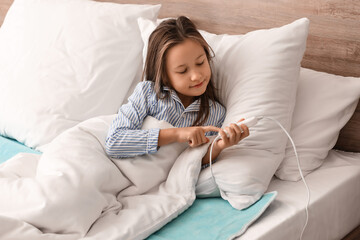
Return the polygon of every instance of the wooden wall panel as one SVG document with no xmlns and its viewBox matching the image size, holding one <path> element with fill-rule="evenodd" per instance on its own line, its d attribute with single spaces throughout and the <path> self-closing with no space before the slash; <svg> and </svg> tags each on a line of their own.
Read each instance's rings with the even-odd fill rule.
<svg viewBox="0 0 360 240">
<path fill-rule="evenodd" d="M 310 28 L 307 48 L 302 65 L 304 67 L 336 74 L 344 76 L 360 76 L 360 26 L 360 1 L 356 0 L 323 0 L 313 1 L 305 0 L 301 1 L 293 0 L 269 0 L 265 1 L 261 0 L 254 0 L 250 1 L 242 0 L 200 0 L 196 1 L 186 0 L 137 0 L 133 1 L 127 0 L 113 0 L 114 2 L 125 3 L 162 3 L 162 8 L 159 17 L 171 17 L 181 15 L 186 15 L 192 18 L 197 24 L 199 28 L 215 33 L 242 34 L 253 30 L 281 26 L 302 17 L 308 17 L 310 20 Z"/>
<path fill-rule="evenodd" d="M 253 30 L 281 26 L 302 17 L 309 17 L 310 25 L 307 47 L 302 63 L 303 67 L 344 76 L 360 77 L 360 0 L 354 0 L 250 0 L 135 0 L 97 0 L 104 2 L 108 1 L 120 3 L 162 4 L 159 17 L 175 17 L 181 15 L 185 15 L 191 18 L 199 28 L 215 33 L 243 34 Z M 360 104 L 357 109 L 352 119 L 341 132 L 336 148 L 352 151 L 360 151 L 360 132 L 359 128 L 360 118 Z M 4 16 L 13 0 L 0 0 L 0 24 L 2 23 Z"/>
</svg>

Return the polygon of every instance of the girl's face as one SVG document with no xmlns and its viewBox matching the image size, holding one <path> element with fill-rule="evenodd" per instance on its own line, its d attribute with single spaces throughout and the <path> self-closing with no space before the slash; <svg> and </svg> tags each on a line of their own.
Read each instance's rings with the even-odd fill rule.
<svg viewBox="0 0 360 240">
<path fill-rule="evenodd" d="M 205 92 L 211 76 L 211 70 L 203 47 L 197 42 L 187 38 L 185 41 L 168 49 L 166 56 L 166 69 L 170 84 L 177 93 L 185 108 L 191 104 L 194 100 L 194 97 L 202 95 Z"/>
</svg>

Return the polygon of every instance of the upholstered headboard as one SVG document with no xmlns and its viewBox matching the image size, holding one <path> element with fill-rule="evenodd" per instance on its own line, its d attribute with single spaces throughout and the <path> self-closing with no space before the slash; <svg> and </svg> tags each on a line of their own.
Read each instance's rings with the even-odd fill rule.
<svg viewBox="0 0 360 240">
<path fill-rule="evenodd" d="M 254 30 L 281 26 L 301 17 L 307 17 L 311 22 L 305 55 L 302 62 L 302 67 L 344 76 L 360 77 L 360 2 L 356 0 L 312 0 L 308 1 L 288 0 L 279 1 L 275 0 L 264 1 L 260 0 L 245 1 L 231 0 L 137 0 L 107 0 L 112 2 L 125 3 L 162 4 L 159 18 L 185 15 L 191 18 L 199 28 L 215 33 L 242 34 Z M 338 141 L 335 148 L 343 150 L 360 152 L 360 103 L 352 118 L 341 131 Z M 7 11 L 13 0 L 0 0 L 0 25 Z"/>
</svg>

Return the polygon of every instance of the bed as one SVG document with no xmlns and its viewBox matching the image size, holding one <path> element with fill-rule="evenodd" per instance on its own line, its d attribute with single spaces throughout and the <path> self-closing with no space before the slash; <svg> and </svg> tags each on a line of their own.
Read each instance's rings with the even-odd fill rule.
<svg viewBox="0 0 360 240">
<path fill-rule="evenodd" d="M 337 122 L 332 124 L 339 130 L 332 133 L 335 137 L 326 145 L 334 147 L 323 154 L 320 161 L 310 169 L 305 169 L 307 174 L 305 178 L 311 193 L 311 199 L 309 205 L 309 222 L 304 232 L 303 239 L 341 239 L 348 240 L 360 238 L 360 204 L 358 200 L 360 196 L 360 106 L 357 102 L 360 94 L 359 84 L 345 88 L 348 92 L 344 92 L 339 81 L 343 81 L 344 85 L 360 81 L 360 33 L 359 29 L 360 17 L 360 4 L 355 1 L 342 2 L 337 0 L 329 1 L 298 1 L 292 0 L 280 1 L 213 1 L 209 0 L 201 1 L 134 1 L 112 0 L 116 3 L 145 4 L 161 4 L 158 19 L 185 15 L 192 19 L 199 29 L 215 34 L 242 35 L 255 30 L 277 28 L 301 18 L 306 17 L 310 22 L 304 55 L 301 59 L 301 76 L 309 78 L 308 89 L 319 87 L 320 91 L 316 93 L 324 96 L 320 105 L 320 109 L 325 109 L 324 113 L 319 111 L 319 115 L 328 113 L 337 110 L 335 115 L 326 116 L 327 122 L 323 121 L 319 125 L 329 124 L 330 118 L 337 118 Z M 279 171 L 275 177 L 272 172 L 270 184 L 266 185 L 266 192 L 276 191 L 277 195 L 275 199 L 259 217 L 243 232 L 234 238 L 239 239 L 298 239 L 305 221 L 306 190 L 303 183 L 296 178 L 291 181 L 281 180 L 289 172 L 283 171 L 283 176 Z M 3 136 L 0 151 L 9 158 L 18 152 L 32 152 L 33 150 L 23 145 L 10 155 L 5 151 L 12 149 L 15 143 Z M 9 0 L 0 0 L 0 25 L 13 1 Z M 337 106 L 338 99 L 349 95 L 352 91 L 352 99 L 342 105 Z M 34 143 L 20 138 L 21 144 L 30 145 Z M 150 31 L 151 27 L 143 24 L 143 32 Z M 150 236 L 154 239 L 158 239 L 162 237 L 161 233 Z M 320 88 L 327 81 L 332 83 L 326 88 Z M 126 93 L 135 86 L 124 86 Z M 304 100 L 303 106 L 309 106 L 313 103 Z M 294 129 L 294 133 L 299 133 L 303 125 L 299 125 L 299 129 Z M 292 145 L 286 144 L 286 150 L 292 151 Z M 202 239 L 195 232 L 192 239 Z M 301 96 L 305 99 L 308 93 L 304 90 Z M 336 96 L 330 89 L 339 90 Z M 210 34 L 206 40 L 216 38 Z M 219 235 L 217 239 L 224 239 L 224 235 Z M 326 99 L 335 99 L 328 104 Z M 120 103 L 126 97 L 116 100 Z M 157 228 L 161 230 L 160 224 Z M 296 167 L 292 166 L 295 172 Z"/>
</svg>

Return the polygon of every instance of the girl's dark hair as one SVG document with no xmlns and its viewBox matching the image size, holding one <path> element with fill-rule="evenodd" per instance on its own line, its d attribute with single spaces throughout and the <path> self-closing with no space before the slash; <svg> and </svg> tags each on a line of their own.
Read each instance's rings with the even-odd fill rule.
<svg viewBox="0 0 360 240">
<path fill-rule="evenodd" d="M 193 22 L 186 17 L 181 16 L 176 19 L 171 19 L 161 22 L 158 26 L 152 33 L 149 38 L 147 54 L 142 79 L 145 80 L 149 80 L 155 82 L 155 91 L 159 99 L 169 96 L 166 93 L 164 96 L 163 88 L 164 86 L 171 87 L 166 69 L 166 55 L 168 50 L 172 47 L 183 42 L 187 39 L 195 40 L 197 42 L 203 47 L 208 61 L 211 67 L 211 60 L 214 54 L 211 48 L 199 32 Z M 200 109 L 197 117 L 192 126 L 199 126 L 205 123 L 209 115 L 209 102 L 210 100 L 214 102 L 218 100 L 216 96 L 215 89 L 212 80 L 212 74 L 206 90 L 200 97 Z"/>
</svg>

